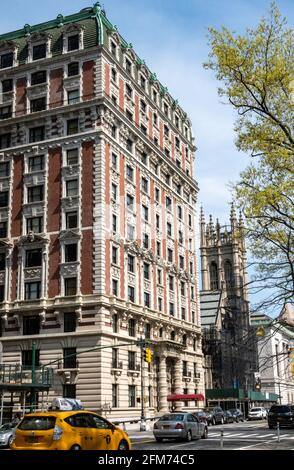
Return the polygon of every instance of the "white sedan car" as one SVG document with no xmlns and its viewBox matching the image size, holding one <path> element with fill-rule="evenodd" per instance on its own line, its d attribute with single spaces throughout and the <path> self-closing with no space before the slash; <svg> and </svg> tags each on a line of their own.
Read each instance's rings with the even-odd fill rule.
<svg viewBox="0 0 294 470">
<path fill-rule="evenodd" d="M 254 407 L 253 409 L 252 407 L 248 413 L 248 420 L 268 419 L 267 418 L 267 412 L 265 408 L 261 407 Z"/>
</svg>

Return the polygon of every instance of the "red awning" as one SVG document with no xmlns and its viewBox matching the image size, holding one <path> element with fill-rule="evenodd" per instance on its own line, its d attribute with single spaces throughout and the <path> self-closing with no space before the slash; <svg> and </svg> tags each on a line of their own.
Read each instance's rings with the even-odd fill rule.
<svg viewBox="0 0 294 470">
<path fill-rule="evenodd" d="M 167 397 L 167 401 L 204 401 L 205 399 L 203 395 L 201 394 L 172 394 Z"/>
</svg>

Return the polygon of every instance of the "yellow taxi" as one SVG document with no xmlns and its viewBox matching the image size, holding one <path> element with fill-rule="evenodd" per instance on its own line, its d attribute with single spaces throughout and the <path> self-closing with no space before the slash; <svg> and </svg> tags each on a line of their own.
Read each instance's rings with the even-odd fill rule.
<svg viewBox="0 0 294 470">
<path fill-rule="evenodd" d="M 127 450 L 131 449 L 131 443 L 127 434 L 122 430 L 96 413 L 83 410 L 79 411 L 61 411 L 56 411 L 38 412 L 26 414 L 18 425 L 16 429 L 13 441 L 10 447 L 13 450 Z"/>
</svg>

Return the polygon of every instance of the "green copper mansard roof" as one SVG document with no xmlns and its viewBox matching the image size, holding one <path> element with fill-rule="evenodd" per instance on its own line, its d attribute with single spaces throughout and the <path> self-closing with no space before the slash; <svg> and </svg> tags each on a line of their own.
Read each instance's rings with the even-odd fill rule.
<svg viewBox="0 0 294 470">
<path fill-rule="evenodd" d="M 36 33 L 48 32 L 51 37 L 51 48 L 52 58 L 62 54 L 62 35 L 61 31 L 64 26 L 78 23 L 84 30 L 84 49 L 89 49 L 98 46 L 104 46 L 108 49 L 107 38 L 107 33 L 117 33 L 119 37 L 121 48 L 125 50 L 133 48 L 132 44 L 124 40 L 117 30 L 117 27 L 110 22 L 107 17 L 99 2 L 96 2 L 93 7 L 83 8 L 80 12 L 66 16 L 60 14 L 53 20 L 35 25 L 26 24 L 22 29 L 0 35 L 0 42 L 13 41 L 18 45 L 18 60 L 20 65 L 25 63 L 27 55 L 27 39 L 31 34 Z M 169 98 L 173 108 L 177 108 L 185 120 L 188 119 L 186 114 L 179 106 L 177 100 L 174 100 L 169 94 L 167 88 L 160 84 L 155 73 L 151 73 L 148 68 L 150 82 L 158 83 L 161 93 Z M 147 68 L 144 61 L 136 55 L 136 62 L 139 67 L 143 65 Z"/>
</svg>

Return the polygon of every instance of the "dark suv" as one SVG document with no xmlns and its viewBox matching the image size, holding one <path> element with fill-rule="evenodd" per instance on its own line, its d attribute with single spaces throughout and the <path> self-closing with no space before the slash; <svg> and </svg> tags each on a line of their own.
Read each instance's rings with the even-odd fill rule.
<svg viewBox="0 0 294 470">
<path fill-rule="evenodd" d="M 226 420 L 225 414 L 221 407 L 217 407 L 210 408 L 207 410 L 204 411 L 208 411 L 211 415 L 211 424 L 215 425 L 216 424 L 224 424 L 224 423 Z"/>
<path fill-rule="evenodd" d="M 294 406 L 292 405 L 273 405 L 270 409 L 268 415 L 268 423 L 269 429 L 272 429 L 277 426 L 278 422 L 280 427 L 294 427 Z"/>
</svg>

